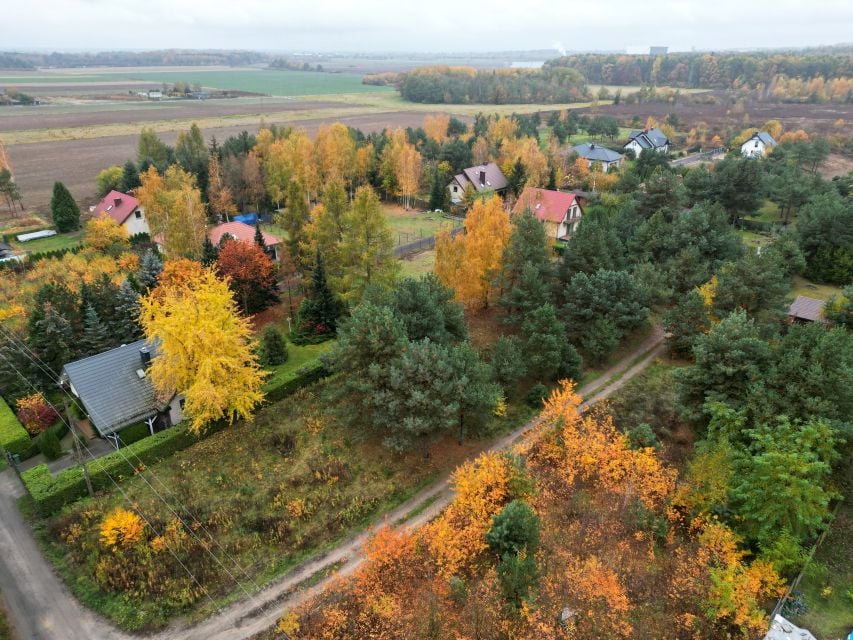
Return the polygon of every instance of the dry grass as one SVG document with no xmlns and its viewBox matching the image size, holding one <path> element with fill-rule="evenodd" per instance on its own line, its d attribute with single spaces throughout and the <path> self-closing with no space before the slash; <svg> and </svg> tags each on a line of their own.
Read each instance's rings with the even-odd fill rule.
<svg viewBox="0 0 853 640">
<path fill-rule="evenodd" d="M 419 253 L 401 260 L 401 272 L 403 276 L 419 277 L 425 275 L 433 270 L 435 262 L 435 250 Z"/>
</svg>

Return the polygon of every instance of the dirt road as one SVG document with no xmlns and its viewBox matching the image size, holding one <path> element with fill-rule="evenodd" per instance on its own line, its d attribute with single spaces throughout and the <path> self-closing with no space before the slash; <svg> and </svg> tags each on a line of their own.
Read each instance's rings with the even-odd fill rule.
<svg viewBox="0 0 853 640">
<path fill-rule="evenodd" d="M 11 470 L 0 473 L 0 588 L 8 606 L 11 622 L 19 632 L 21 640 L 128 640 L 139 637 L 118 630 L 79 603 L 43 557 L 16 507 L 15 498 L 24 492 Z M 146 637 L 152 640 L 245 640 L 273 625 L 283 609 L 295 607 L 328 586 L 333 577 L 323 578 L 309 588 L 299 589 L 300 584 L 320 572 L 337 566 L 336 576 L 350 575 L 362 563 L 361 549 L 371 530 L 367 530 L 343 543 L 331 551 L 302 565 L 248 599 L 238 601 L 211 617 L 193 626 L 178 622 L 160 632 Z M 656 326 L 651 335 L 637 348 L 593 382 L 581 388 L 578 393 L 587 398 L 582 408 L 612 394 L 651 363 L 663 351 L 663 330 Z M 430 521 L 453 499 L 448 474 L 373 524 L 406 522 L 401 525 L 414 530 Z M 486 449 L 498 451 L 512 446 L 540 422 L 534 419 L 502 437 Z M 426 503 L 427 507 L 409 520 L 406 516 Z"/>
</svg>

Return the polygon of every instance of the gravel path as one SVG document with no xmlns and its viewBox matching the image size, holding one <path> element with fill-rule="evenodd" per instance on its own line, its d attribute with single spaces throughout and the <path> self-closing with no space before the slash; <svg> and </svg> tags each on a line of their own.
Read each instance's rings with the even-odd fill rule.
<svg viewBox="0 0 853 640">
<path fill-rule="evenodd" d="M 11 621 L 22 640 L 128 640 L 141 637 L 118 630 L 110 623 L 86 608 L 75 598 L 42 554 L 18 511 L 15 500 L 24 491 L 11 470 L 0 473 L 0 583 Z M 253 596 L 233 603 L 216 614 L 192 626 L 180 621 L 155 634 L 145 636 L 151 640 L 245 640 L 274 624 L 282 609 L 295 607 L 328 586 L 334 576 L 323 578 L 309 588 L 298 587 L 318 572 L 337 567 L 334 577 L 352 574 L 362 562 L 361 548 L 370 534 L 370 529 L 341 543 L 334 549 L 301 565 Z M 659 326 L 641 345 L 594 381 L 578 391 L 585 399 L 582 408 L 610 395 L 650 364 L 663 350 L 663 332 Z M 416 529 L 434 518 L 453 498 L 448 473 L 391 512 L 385 514 L 373 524 L 405 522 L 399 526 Z M 513 445 L 540 422 L 537 417 L 501 438 L 483 450 L 498 451 Z M 410 520 L 406 516 L 425 503 L 429 505 Z"/>
</svg>

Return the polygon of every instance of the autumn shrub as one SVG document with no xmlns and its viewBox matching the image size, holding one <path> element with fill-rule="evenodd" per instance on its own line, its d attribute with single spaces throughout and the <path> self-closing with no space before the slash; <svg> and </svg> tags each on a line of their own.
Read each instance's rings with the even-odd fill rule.
<svg viewBox="0 0 853 640">
<path fill-rule="evenodd" d="M 17 418 L 24 426 L 30 435 L 36 435 L 41 433 L 59 419 L 59 415 L 55 409 L 47 402 L 41 393 L 34 393 L 19 399 L 16 405 L 17 409 Z"/>
<path fill-rule="evenodd" d="M 126 548 L 138 543 L 142 538 L 144 530 L 144 525 L 141 518 L 134 512 L 118 507 L 104 518 L 100 525 L 100 541 L 106 548 Z"/>
</svg>

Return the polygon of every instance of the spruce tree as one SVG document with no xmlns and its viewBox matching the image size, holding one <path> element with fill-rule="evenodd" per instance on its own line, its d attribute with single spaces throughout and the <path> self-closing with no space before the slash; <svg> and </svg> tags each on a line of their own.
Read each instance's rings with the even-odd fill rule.
<svg viewBox="0 0 853 640">
<path fill-rule="evenodd" d="M 30 347 L 39 359 L 51 370 L 53 379 L 57 378 L 65 364 L 71 361 L 74 356 L 74 337 L 71 324 L 49 303 L 44 306 L 42 317 L 34 323 L 29 334 Z M 47 373 L 39 369 L 39 377 L 48 382 L 54 382 Z"/>
<path fill-rule="evenodd" d="M 129 280 L 125 280 L 119 288 L 117 295 L 117 303 L 115 317 L 114 338 L 126 344 L 133 342 L 141 338 L 142 332 L 139 323 L 139 313 L 140 309 L 139 294 L 133 287 Z"/>
<path fill-rule="evenodd" d="M 121 190 L 126 193 L 141 186 L 141 182 L 138 169 L 132 160 L 128 160 L 123 167 L 121 183 Z"/>
<path fill-rule="evenodd" d="M 216 263 L 219 254 L 219 250 L 212 242 L 209 237 L 205 237 L 203 244 L 202 251 L 201 261 L 204 266 L 210 266 Z"/>
<path fill-rule="evenodd" d="M 80 347 L 81 351 L 84 356 L 89 356 L 97 354 L 107 350 L 110 346 L 108 333 L 106 327 L 97 313 L 93 305 L 89 304 L 85 309 L 83 334 L 80 343 Z"/>
<path fill-rule="evenodd" d="M 336 333 L 338 320 L 343 313 L 344 306 L 340 299 L 332 292 L 327 283 L 322 257 L 318 248 L 316 253 L 310 290 L 301 304 L 298 313 L 298 320 L 297 333 L 303 335 L 330 335 Z"/>
<path fill-rule="evenodd" d="M 449 192 L 447 188 L 447 179 L 442 171 L 436 169 L 434 173 L 432 187 L 430 192 L 429 209 L 433 211 L 438 210 L 445 211 L 449 209 Z"/>
<path fill-rule="evenodd" d="M 282 364 L 288 360 L 288 353 L 286 343 L 280 331 L 274 325 L 269 325 L 262 331 L 259 348 L 259 359 L 261 366 L 270 367 Z"/>
<path fill-rule="evenodd" d="M 80 210 L 73 197 L 63 183 L 57 181 L 54 184 L 52 197 L 50 206 L 53 220 L 58 232 L 63 233 L 77 229 L 80 225 Z"/>
<path fill-rule="evenodd" d="M 141 257 L 138 275 L 138 279 L 141 285 L 147 290 L 153 289 L 156 285 L 160 274 L 163 268 L 163 264 L 160 258 L 154 250 L 150 249 Z"/>
<path fill-rule="evenodd" d="M 266 251 L 267 247 L 263 235 L 259 221 L 257 221 L 255 227 L 254 241 L 262 250 Z"/>
</svg>

